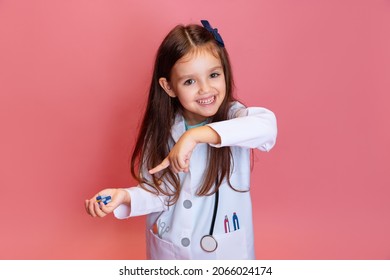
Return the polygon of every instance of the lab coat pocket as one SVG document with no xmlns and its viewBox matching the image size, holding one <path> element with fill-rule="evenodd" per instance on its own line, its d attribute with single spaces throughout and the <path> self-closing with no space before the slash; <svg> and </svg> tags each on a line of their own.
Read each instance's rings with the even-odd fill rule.
<svg viewBox="0 0 390 280">
<path fill-rule="evenodd" d="M 173 244 L 162 239 L 150 229 L 148 233 L 147 239 L 147 243 L 149 248 L 148 253 L 149 251 L 148 259 L 157 260 L 170 260 L 175 259 L 174 248 Z"/>
<path fill-rule="evenodd" d="M 252 259 L 248 252 L 247 247 L 248 246 L 247 242 L 245 229 L 238 229 L 240 230 L 233 231 L 229 233 L 220 234 L 215 236 L 218 243 L 218 246 L 216 250 L 216 254 L 218 259 L 224 259 L 222 260 L 231 259 L 239 260 L 244 259 Z"/>
</svg>

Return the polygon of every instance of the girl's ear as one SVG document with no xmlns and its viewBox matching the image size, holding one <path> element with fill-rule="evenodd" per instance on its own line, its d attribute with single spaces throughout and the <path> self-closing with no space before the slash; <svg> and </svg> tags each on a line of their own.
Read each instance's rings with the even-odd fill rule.
<svg viewBox="0 0 390 280">
<path fill-rule="evenodd" d="M 162 77 L 163 78 L 159 78 L 159 83 L 160 85 L 164 90 L 170 97 L 175 98 L 176 96 L 176 95 L 170 85 L 166 78 Z"/>
</svg>

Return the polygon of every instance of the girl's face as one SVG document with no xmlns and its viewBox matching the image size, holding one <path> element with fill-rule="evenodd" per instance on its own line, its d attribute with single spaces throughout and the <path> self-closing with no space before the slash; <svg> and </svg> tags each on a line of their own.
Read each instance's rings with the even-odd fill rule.
<svg viewBox="0 0 390 280">
<path fill-rule="evenodd" d="M 184 110 L 183 115 L 188 125 L 194 125 L 203 122 L 208 118 L 216 114 L 226 95 L 226 87 L 223 69 L 220 59 L 207 49 L 201 49 L 198 51 L 190 54 L 183 57 L 175 63 L 171 73 L 171 79 L 169 82 L 164 78 L 160 78 L 159 82 L 169 96 L 178 98 Z"/>
</svg>

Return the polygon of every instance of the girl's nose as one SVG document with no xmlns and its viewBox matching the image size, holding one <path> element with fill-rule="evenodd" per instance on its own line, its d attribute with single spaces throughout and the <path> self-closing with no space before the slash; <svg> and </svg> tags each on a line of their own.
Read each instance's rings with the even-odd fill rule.
<svg viewBox="0 0 390 280">
<path fill-rule="evenodd" d="M 209 93 L 211 88 L 209 84 L 207 84 L 209 83 L 205 81 L 201 83 L 200 82 L 199 93 L 200 94 L 205 94 Z"/>
</svg>

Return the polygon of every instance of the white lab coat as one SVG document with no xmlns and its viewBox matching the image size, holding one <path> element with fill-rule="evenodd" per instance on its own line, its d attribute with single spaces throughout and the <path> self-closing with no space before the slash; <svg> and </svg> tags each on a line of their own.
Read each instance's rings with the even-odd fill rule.
<svg viewBox="0 0 390 280">
<path fill-rule="evenodd" d="M 131 211 L 129 205 L 120 205 L 114 210 L 114 215 L 120 219 L 141 215 L 148 215 L 146 224 L 147 255 L 149 259 L 255 259 L 251 199 L 249 190 L 250 186 L 250 148 L 256 148 L 262 151 L 269 151 L 275 144 L 277 132 L 276 119 L 273 113 L 265 108 L 255 107 L 246 108 L 238 102 L 234 102 L 229 112 L 229 120 L 207 124 L 220 135 L 221 143 L 215 147 L 231 146 L 234 164 L 231 180 L 232 186 L 239 190 L 243 190 L 247 192 L 238 192 L 231 189 L 224 181 L 219 190 L 219 202 L 213 235 L 218 243 L 217 249 L 210 253 L 202 250 L 200 244 L 201 238 L 209 233 L 214 209 L 215 195 L 197 197 L 196 193 L 202 181 L 207 163 L 207 150 L 208 144 L 198 144 L 191 155 L 189 173 L 179 173 L 181 184 L 181 194 L 174 206 L 166 206 L 164 196 L 158 196 L 144 190 L 138 186 L 127 189 L 131 197 Z M 175 143 L 185 131 L 184 118 L 178 114 L 171 130 L 173 139 Z M 239 222 L 239 229 L 234 230 L 233 218 L 235 212 Z M 157 234 L 153 227 L 158 229 Z M 225 223 L 226 217 L 229 223 Z"/>
</svg>

